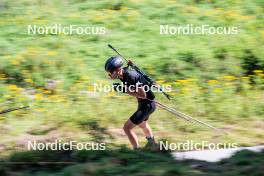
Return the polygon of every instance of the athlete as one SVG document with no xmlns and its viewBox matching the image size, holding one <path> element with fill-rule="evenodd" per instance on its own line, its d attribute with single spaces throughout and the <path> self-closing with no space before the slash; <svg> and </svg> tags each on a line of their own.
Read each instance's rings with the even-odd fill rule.
<svg viewBox="0 0 264 176">
<path fill-rule="evenodd" d="M 155 102 L 153 101 L 155 97 L 153 93 L 150 88 L 145 89 L 148 84 L 144 77 L 139 73 L 135 70 L 129 67 L 123 67 L 123 59 L 119 56 L 115 56 L 108 59 L 105 64 L 105 70 L 108 74 L 111 79 L 120 79 L 124 86 L 120 88 L 120 84 L 116 83 L 113 84 L 115 91 L 121 91 L 137 98 L 138 106 L 137 110 L 125 123 L 123 129 L 129 140 L 134 149 L 138 149 L 139 145 L 137 136 L 132 129 L 138 125 L 143 131 L 145 135 L 148 142 L 146 146 L 148 148 L 156 145 L 153 134 L 150 126 L 147 121 L 150 115 L 155 111 L 156 107 Z"/>
</svg>

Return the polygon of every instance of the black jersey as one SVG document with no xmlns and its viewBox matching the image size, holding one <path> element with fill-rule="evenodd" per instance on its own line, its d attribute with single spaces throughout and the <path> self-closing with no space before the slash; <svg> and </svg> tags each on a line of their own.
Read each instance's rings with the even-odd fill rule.
<svg viewBox="0 0 264 176">
<path fill-rule="evenodd" d="M 122 69 L 124 70 L 123 77 L 123 79 L 120 79 L 123 83 L 125 85 L 128 87 L 132 85 L 136 86 L 137 84 L 141 86 L 148 86 L 146 93 L 147 98 L 147 99 L 141 99 L 140 98 L 138 99 L 139 103 L 149 103 L 155 98 L 154 94 L 151 90 L 148 83 L 144 77 L 139 73 L 136 70 L 126 67 Z M 146 100 L 148 99 L 151 99 L 149 100 Z M 145 88 L 144 90 L 146 90 Z"/>
</svg>

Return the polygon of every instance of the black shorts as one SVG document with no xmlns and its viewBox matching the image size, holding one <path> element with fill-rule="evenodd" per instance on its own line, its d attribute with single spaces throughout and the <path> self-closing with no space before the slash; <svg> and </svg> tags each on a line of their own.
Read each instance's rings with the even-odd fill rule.
<svg viewBox="0 0 264 176">
<path fill-rule="evenodd" d="M 130 120 L 136 125 L 138 125 L 144 121 L 147 121 L 150 115 L 150 114 L 154 112 L 156 108 L 156 106 L 155 102 L 150 102 L 148 103 L 139 103 L 137 111 L 130 117 Z"/>
</svg>

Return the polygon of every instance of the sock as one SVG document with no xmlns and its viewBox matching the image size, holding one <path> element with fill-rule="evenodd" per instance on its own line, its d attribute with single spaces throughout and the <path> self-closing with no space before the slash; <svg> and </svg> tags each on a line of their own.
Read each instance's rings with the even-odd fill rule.
<svg viewBox="0 0 264 176">
<path fill-rule="evenodd" d="M 147 141 L 150 142 L 154 142 L 155 141 L 154 136 L 150 137 L 146 137 Z"/>
</svg>

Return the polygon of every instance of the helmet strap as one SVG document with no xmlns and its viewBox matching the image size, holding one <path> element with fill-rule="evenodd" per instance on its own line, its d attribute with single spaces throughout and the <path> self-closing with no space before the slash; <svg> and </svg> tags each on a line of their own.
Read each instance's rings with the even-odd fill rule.
<svg viewBox="0 0 264 176">
<path fill-rule="evenodd" d="M 122 69 L 118 70 L 118 79 L 122 79 L 123 77 L 124 70 L 121 68 Z"/>
</svg>

